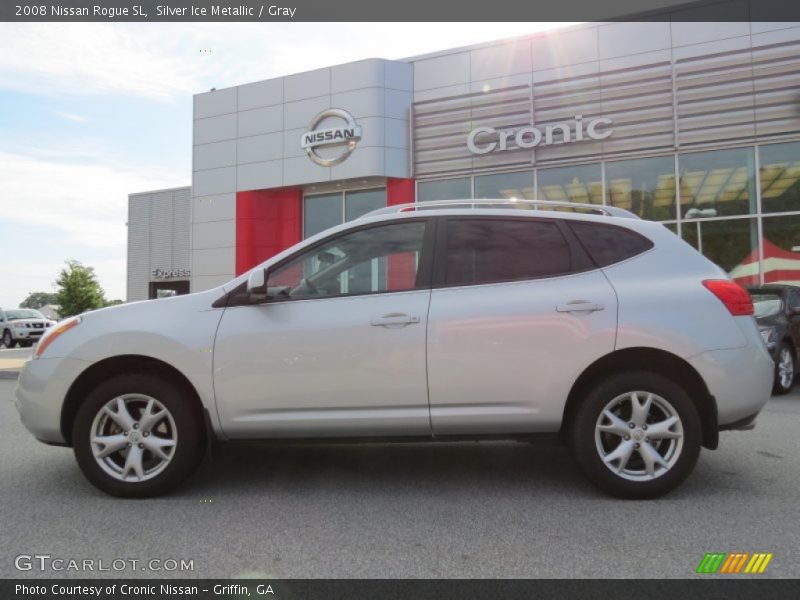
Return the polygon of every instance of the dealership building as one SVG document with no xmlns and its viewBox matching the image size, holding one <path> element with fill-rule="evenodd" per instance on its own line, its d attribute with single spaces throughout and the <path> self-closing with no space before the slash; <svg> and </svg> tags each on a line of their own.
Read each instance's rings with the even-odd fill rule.
<svg viewBox="0 0 800 600">
<path fill-rule="evenodd" d="M 133 194 L 129 197 L 128 294 L 129 301 L 213 288 L 306 237 L 380 207 L 439 199 L 501 198 L 561 200 L 618 206 L 664 224 L 743 283 L 800 281 L 800 25 L 787 23 L 694 23 L 676 14 L 671 21 L 595 23 L 400 60 L 369 59 L 198 94 L 194 97 L 192 186 Z"/>
</svg>

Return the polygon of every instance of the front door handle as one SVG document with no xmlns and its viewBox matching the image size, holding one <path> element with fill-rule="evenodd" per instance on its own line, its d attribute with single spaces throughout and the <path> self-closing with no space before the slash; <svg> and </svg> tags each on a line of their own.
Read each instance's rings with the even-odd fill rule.
<svg viewBox="0 0 800 600">
<path fill-rule="evenodd" d="M 605 307 L 602 304 L 584 301 L 572 301 L 565 304 L 558 305 L 555 310 L 558 312 L 579 313 L 577 312 L 587 313 L 604 310 Z"/>
<path fill-rule="evenodd" d="M 371 319 L 371 326 L 396 327 L 403 327 L 410 324 L 420 323 L 420 318 L 418 317 L 403 313 L 390 313 Z"/>
</svg>

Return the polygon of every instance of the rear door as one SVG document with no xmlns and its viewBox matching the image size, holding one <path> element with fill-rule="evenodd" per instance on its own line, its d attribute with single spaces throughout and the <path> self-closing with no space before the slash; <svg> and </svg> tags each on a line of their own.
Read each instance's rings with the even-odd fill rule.
<svg viewBox="0 0 800 600">
<path fill-rule="evenodd" d="M 438 229 L 434 281 L 428 325 L 428 377 L 433 435 L 554 431 L 560 426 L 564 405 L 573 382 L 588 365 L 614 349 L 616 326 L 616 294 L 604 275 L 590 260 L 570 230 L 557 218 L 467 216 L 443 218 Z"/>
</svg>

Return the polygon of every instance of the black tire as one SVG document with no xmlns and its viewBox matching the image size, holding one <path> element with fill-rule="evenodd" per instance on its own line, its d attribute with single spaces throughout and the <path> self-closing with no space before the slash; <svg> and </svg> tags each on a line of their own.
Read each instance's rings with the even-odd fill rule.
<svg viewBox="0 0 800 600">
<path fill-rule="evenodd" d="M 587 393 L 576 412 L 570 427 L 570 444 L 576 460 L 587 477 L 602 490 L 616 497 L 630 499 L 647 499 L 662 496 L 675 488 L 687 478 L 692 471 L 699 455 L 702 439 L 701 424 L 696 407 L 684 389 L 672 381 L 656 373 L 640 371 L 612 375 L 594 385 Z M 667 402 L 677 414 L 683 431 L 683 444 L 673 464 L 654 478 L 634 481 L 617 474 L 602 459 L 595 436 L 598 420 L 609 402 L 623 395 L 635 391 L 653 393 Z M 642 461 L 640 451 L 634 451 L 631 455 L 633 461 Z M 622 439 L 603 433 L 607 440 L 618 439 L 621 446 Z M 635 431 L 638 436 L 643 433 L 640 428 Z M 654 445 L 663 443 L 670 444 L 669 439 Z"/>
<path fill-rule="evenodd" d="M 6 329 L 3 334 L 3 343 L 7 349 L 13 349 L 17 344 L 16 340 L 14 340 L 10 331 L 10 330 Z"/>
<path fill-rule="evenodd" d="M 91 391 L 77 412 L 72 429 L 72 446 L 77 461 L 84 474 L 94 486 L 111 495 L 132 498 L 143 498 L 161 495 L 176 487 L 192 474 L 201 461 L 205 452 L 207 438 L 202 414 L 194 404 L 194 400 L 178 385 L 147 373 L 130 373 L 118 375 L 103 382 Z M 156 399 L 168 410 L 174 421 L 177 432 L 177 442 L 170 460 L 161 472 L 149 479 L 133 482 L 120 480 L 107 473 L 98 463 L 93 454 L 90 435 L 93 422 L 98 413 L 110 401 L 124 394 L 142 394 Z"/>
<path fill-rule="evenodd" d="M 791 391 L 794 384 L 796 369 L 796 363 L 794 350 L 785 340 L 781 345 L 776 356 L 773 389 L 773 394 L 778 395 L 784 395 Z M 784 382 L 780 372 L 782 356 L 785 351 L 791 358 L 791 374 L 787 382 Z"/>
</svg>

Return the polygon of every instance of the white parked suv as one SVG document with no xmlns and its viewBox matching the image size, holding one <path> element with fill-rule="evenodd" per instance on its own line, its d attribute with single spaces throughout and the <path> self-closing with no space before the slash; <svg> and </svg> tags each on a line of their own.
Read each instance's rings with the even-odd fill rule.
<svg viewBox="0 0 800 600">
<path fill-rule="evenodd" d="M 48 319 L 38 310 L 19 308 L 20 309 L 6 310 L 0 309 L 0 341 L 7 348 L 14 348 L 17 344 L 28 347 L 40 339 L 48 328 L 56 323 Z"/>
<path fill-rule="evenodd" d="M 659 223 L 641 220 L 621 209 L 559 202 L 441 201 L 385 208 L 307 239 L 221 287 L 194 294 L 103 309 L 63 321 L 46 334 L 20 376 L 15 396 L 24 424 L 42 442 L 72 446 L 79 465 L 92 484 L 113 495 L 138 497 L 162 494 L 186 478 L 202 459 L 208 440 L 307 439 L 525 439 L 535 434 L 562 433 L 585 474 L 603 490 L 619 497 L 654 498 L 674 488 L 690 474 L 702 447 L 716 449 L 720 429 L 749 429 L 770 395 L 774 368 L 754 320 L 750 296 L 717 267 Z"/>
</svg>

